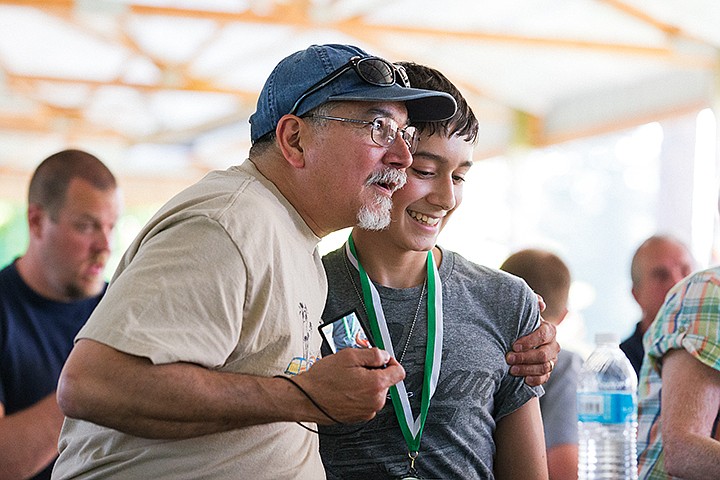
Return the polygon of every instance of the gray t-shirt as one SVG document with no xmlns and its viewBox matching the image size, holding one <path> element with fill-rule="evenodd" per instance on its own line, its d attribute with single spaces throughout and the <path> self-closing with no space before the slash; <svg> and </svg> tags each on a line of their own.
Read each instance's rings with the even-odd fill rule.
<svg viewBox="0 0 720 480">
<path fill-rule="evenodd" d="M 431 401 L 415 467 L 423 478 L 493 479 L 494 433 L 497 421 L 543 392 L 542 387 L 532 388 L 525 384 L 523 379 L 511 376 L 504 356 L 515 340 L 537 328 L 539 320 L 537 298 L 524 282 L 503 272 L 474 264 L 455 253 L 444 250 L 439 272 L 442 283 L 444 328 L 442 364 L 437 389 Z M 409 467 L 407 447 L 401 432 L 392 404 L 388 399 L 384 408 L 358 432 L 358 425 L 321 427 L 320 446 L 328 479 L 375 479 L 394 478 L 407 472 Z M 405 381 L 414 417 L 419 414 L 427 332 L 426 291 L 419 312 L 417 308 L 422 288 L 394 289 L 375 284 L 379 293 L 397 359 L 406 351 L 401 362 L 407 373 Z M 357 309 L 363 322 L 367 322 L 358 275 L 341 248 L 323 257 L 330 287 L 323 319 L 328 321 L 353 308 Z M 406 350 L 405 345 L 416 310 L 418 316 Z M 343 432 L 351 432 L 346 435 L 332 436 Z"/>
<path fill-rule="evenodd" d="M 577 353 L 565 350 L 561 350 L 558 355 L 558 359 L 550 378 L 544 386 L 545 394 L 540 400 L 540 406 L 543 419 L 545 441 L 547 449 L 564 444 L 577 444 L 578 440 L 576 393 L 579 374 L 583 361 L 581 356 Z"/>
</svg>

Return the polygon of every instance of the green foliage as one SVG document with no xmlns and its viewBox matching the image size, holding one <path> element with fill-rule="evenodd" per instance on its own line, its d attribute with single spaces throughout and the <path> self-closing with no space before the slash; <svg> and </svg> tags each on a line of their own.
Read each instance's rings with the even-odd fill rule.
<svg viewBox="0 0 720 480">
<path fill-rule="evenodd" d="M 5 201 L 0 201 L 0 267 L 5 266 L 26 250 L 28 243 L 28 232 L 26 218 L 26 206 L 23 204 L 12 203 Z"/>
</svg>

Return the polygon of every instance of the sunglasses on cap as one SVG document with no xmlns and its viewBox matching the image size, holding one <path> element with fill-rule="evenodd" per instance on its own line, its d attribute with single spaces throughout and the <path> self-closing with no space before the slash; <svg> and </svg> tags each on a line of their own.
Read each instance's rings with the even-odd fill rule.
<svg viewBox="0 0 720 480">
<path fill-rule="evenodd" d="M 377 57 L 360 57 L 356 56 L 351 58 L 348 62 L 332 72 L 302 93 L 288 113 L 295 114 L 298 110 L 301 103 L 309 96 L 323 88 L 338 78 L 348 70 L 353 69 L 361 79 L 367 83 L 378 86 L 390 86 L 396 83 L 402 84 L 405 87 L 410 87 L 410 83 L 406 73 L 402 66 L 395 65 L 384 59 Z"/>
</svg>

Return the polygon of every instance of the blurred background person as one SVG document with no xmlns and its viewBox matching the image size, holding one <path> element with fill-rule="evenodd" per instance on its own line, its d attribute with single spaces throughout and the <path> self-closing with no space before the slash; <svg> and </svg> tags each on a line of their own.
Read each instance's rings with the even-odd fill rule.
<svg viewBox="0 0 720 480">
<path fill-rule="evenodd" d="M 29 185 L 27 216 L 30 242 L 25 253 L 0 271 L 0 479 L 49 479 L 54 460 L 57 455 L 57 442 L 64 416 L 56 403 L 55 392 L 60 371 L 71 349 L 75 335 L 98 303 L 106 287 L 103 272 L 111 252 L 111 237 L 121 209 L 121 202 L 116 179 L 107 167 L 95 156 L 79 150 L 65 150 L 50 156 L 36 168 Z"/>
<path fill-rule="evenodd" d="M 670 288 L 691 273 L 696 266 L 688 247 L 678 239 L 669 235 L 653 235 L 644 241 L 637 249 L 633 257 L 631 265 L 632 293 L 633 297 L 641 309 L 641 319 L 637 324 L 634 333 L 619 345 L 630 361 L 638 376 L 644 353 L 642 338 L 644 334 L 655 318 Z"/>
<path fill-rule="evenodd" d="M 578 479 L 578 442 L 576 392 L 579 372 L 583 361 L 579 354 L 566 350 L 560 350 L 549 381 L 544 385 L 546 394 L 539 399 L 544 428 L 549 478 L 554 480 Z M 545 300 L 546 308 L 543 312 L 543 318 L 557 327 L 566 317 L 571 278 L 570 270 L 560 257 L 551 252 L 538 249 L 523 249 L 509 256 L 502 265 L 500 269 L 524 279 L 529 286 Z"/>
<path fill-rule="evenodd" d="M 715 267 L 693 274 L 671 289 L 656 319 L 650 326 L 644 338 L 646 353 L 642 366 L 638 387 L 638 457 L 639 479 L 667 479 L 676 478 L 704 480 L 720 478 L 720 435 L 718 423 L 720 416 L 720 267 Z"/>
</svg>

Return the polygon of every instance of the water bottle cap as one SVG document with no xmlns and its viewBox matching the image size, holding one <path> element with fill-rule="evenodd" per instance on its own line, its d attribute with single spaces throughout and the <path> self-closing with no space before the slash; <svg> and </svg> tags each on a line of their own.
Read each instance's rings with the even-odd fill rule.
<svg viewBox="0 0 720 480">
<path fill-rule="evenodd" d="M 599 345 L 600 344 L 609 344 L 607 343 L 618 345 L 619 343 L 619 337 L 617 333 L 611 332 L 599 332 L 601 333 L 596 333 L 595 338 L 595 343 Z"/>
</svg>

